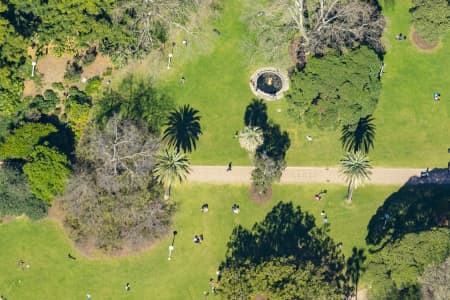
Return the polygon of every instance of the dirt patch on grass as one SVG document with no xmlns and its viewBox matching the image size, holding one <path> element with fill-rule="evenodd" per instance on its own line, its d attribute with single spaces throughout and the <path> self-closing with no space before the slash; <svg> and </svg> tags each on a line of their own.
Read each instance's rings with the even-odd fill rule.
<svg viewBox="0 0 450 300">
<path fill-rule="evenodd" d="M 255 185 L 251 185 L 249 188 L 248 195 L 250 199 L 254 202 L 258 204 L 263 204 L 267 202 L 271 199 L 272 195 L 272 191 L 271 187 L 266 193 L 261 193 L 253 186 Z"/>
<path fill-rule="evenodd" d="M 99 53 L 96 57 L 95 61 L 91 64 L 85 67 L 83 73 L 82 72 L 82 77 L 84 77 L 88 79 L 102 74 L 106 71 L 108 67 L 112 67 L 111 63 L 107 58 L 100 54 Z"/>
<path fill-rule="evenodd" d="M 414 30 L 412 30 L 411 35 L 413 43 L 419 50 L 426 51 L 428 52 L 434 50 L 438 47 L 439 43 L 439 42 L 432 43 L 432 44 L 426 41 Z"/>
<path fill-rule="evenodd" d="M 33 80 L 25 80 L 24 85 L 23 96 L 25 97 L 29 96 L 33 96 L 39 93 L 40 91 L 39 87 L 37 86 Z"/>
<path fill-rule="evenodd" d="M 16 217 L 12 216 L 3 216 L 2 215 L 0 224 L 6 224 L 16 219 Z"/>
<path fill-rule="evenodd" d="M 51 84 L 55 82 L 61 82 L 64 80 L 64 76 L 66 67 L 68 61 L 72 60 L 73 56 L 64 53 L 61 57 L 57 57 L 53 55 L 48 55 L 44 57 L 37 62 L 37 71 L 43 75 L 42 80 L 42 90 L 51 89 Z"/>
</svg>

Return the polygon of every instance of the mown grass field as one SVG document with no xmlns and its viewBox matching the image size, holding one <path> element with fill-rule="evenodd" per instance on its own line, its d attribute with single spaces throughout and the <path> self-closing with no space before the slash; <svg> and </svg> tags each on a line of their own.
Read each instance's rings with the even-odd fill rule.
<svg viewBox="0 0 450 300">
<path fill-rule="evenodd" d="M 172 241 L 171 236 L 166 237 L 144 253 L 130 257 L 89 259 L 82 257 L 73 247 L 56 221 L 46 220 L 35 223 L 23 220 L 14 221 L 0 226 L 0 292 L 10 299 L 85 299 L 87 293 L 91 294 L 93 299 L 201 299 L 203 291 L 208 290 L 208 280 L 215 275 L 216 268 L 224 257 L 227 242 L 233 227 L 238 224 L 249 227 L 255 222 L 261 220 L 277 201 L 292 201 L 315 216 L 319 227 L 323 224 L 320 211 L 325 210 L 329 219 L 331 234 L 336 241 L 344 242 L 343 253 L 349 253 L 352 246 L 364 246 L 368 221 L 385 199 L 399 187 L 391 186 L 368 186 L 355 192 L 353 205 L 346 205 L 343 200 L 346 190 L 344 186 L 327 186 L 328 194 L 320 201 L 315 201 L 312 196 L 324 186 L 309 185 L 305 186 L 281 185 L 274 188 L 273 199 L 268 203 L 261 206 L 248 200 L 247 186 L 211 185 L 188 184 L 176 189 L 173 195 L 178 207 L 174 220 L 173 229 L 178 231 L 175 242 L 173 260 L 167 261 L 168 247 Z M 193 235 L 204 233 L 205 242 L 199 246 L 193 243 Z M 20 258 L 32 266 L 28 269 L 22 270 L 16 265 Z M 235 216 L 231 211 L 232 203 L 239 203 L 242 212 Z M 208 213 L 202 215 L 200 208 L 203 203 L 209 203 L 210 209 Z M 126 292 L 124 288 L 126 282 L 131 282 L 131 292 Z M 77 257 L 76 262 L 67 258 L 68 252 Z"/>
<path fill-rule="evenodd" d="M 385 72 L 382 79 L 382 90 L 375 116 L 376 131 L 375 150 L 370 154 L 374 164 L 378 166 L 405 167 L 445 167 L 450 157 L 446 151 L 450 146 L 450 68 L 449 34 L 435 51 L 429 52 L 419 51 L 410 39 L 411 24 L 408 10 L 410 1 L 396 1 L 395 5 L 384 9 L 387 25 L 384 39 L 387 51 Z M 162 85 L 172 94 L 179 104 L 188 103 L 201 111 L 204 133 L 201 137 L 198 149 L 192 156 L 194 164 L 220 165 L 232 161 L 237 165 L 250 165 L 251 161 L 233 137 L 235 131 L 243 128 L 243 117 L 245 109 L 253 97 L 248 84 L 249 78 L 253 71 L 263 66 L 270 65 L 285 69 L 290 63 L 285 61 L 270 63 L 261 58 L 255 66 L 249 64 L 241 46 L 246 33 L 246 27 L 241 21 L 243 1 L 227 1 L 222 16 L 203 32 L 193 38 L 192 45 L 187 48 L 178 45 L 175 49 L 173 69 L 163 71 Z M 339 131 L 323 131 L 298 125 L 287 114 L 287 104 L 285 100 L 268 103 L 270 118 L 281 125 L 282 129 L 288 131 L 291 141 L 291 146 L 287 155 L 288 165 L 317 166 L 335 166 L 342 154 Z M 407 41 L 398 41 L 394 38 L 400 31 L 408 36 Z M 441 101 L 434 103 L 433 96 L 435 91 L 442 93 Z M 212 28 L 221 29 L 222 35 L 218 36 L 212 32 Z M 306 134 L 314 137 L 312 143 L 306 140 Z M 187 79 L 184 85 L 179 82 L 182 75 Z"/>
</svg>

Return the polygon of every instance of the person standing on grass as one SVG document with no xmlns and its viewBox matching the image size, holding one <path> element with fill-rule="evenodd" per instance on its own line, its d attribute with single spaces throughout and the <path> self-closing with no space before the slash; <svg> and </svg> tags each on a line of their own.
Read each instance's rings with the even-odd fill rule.
<svg viewBox="0 0 450 300">
<path fill-rule="evenodd" d="M 87 300 L 91 300 L 91 295 L 89 294 L 87 294 Z"/>
</svg>

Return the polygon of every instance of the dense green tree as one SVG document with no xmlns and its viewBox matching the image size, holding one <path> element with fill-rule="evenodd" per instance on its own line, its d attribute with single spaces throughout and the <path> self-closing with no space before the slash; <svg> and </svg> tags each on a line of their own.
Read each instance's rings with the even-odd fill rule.
<svg viewBox="0 0 450 300">
<path fill-rule="evenodd" d="M 360 118 L 357 124 L 347 125 L 343 125 L 341 133 L 341 140 L 344 150 L 348 152 L 352 151 L 354 152 L 361 151 L 368 154 L 369 150 L 374 147 L 373 143 L 375 138 L 375 131 L 376 127 L 373 123 L 374 118 L 370 115 L 363 118 Z"/>
<path fill-rule="evenodd" d="M 370 178 L 371 171 L 370 170 L 372 167 L 369 160 L 365 154 L 361 152 L 347 152 L 344 156 L 340 161 L 340 174 L 344 177 L 348 184 L 348 192 L 346 198 L 347 202 L 351 202 L 354 189 L 361 185 Z"/>
<path fill-rule="evenodd" d="M 6 137 L 4 142 L 0 146 L 0 157 L 3 159 L 16 159 L 29 160 L 35 148 L 35 145 L 39 144 L 42 140 L 50 134 L 56 132 L 57 130 L 54 126 L 50 124 L 34 123 L 24 123 L 21 127 L 14 129 L 11 134 Z"/>
<path fill-rule="evenodd" d="M 304 71 L 293 73 L 290 90 L 286 97 L 289 103 L 289 114 L 299 122 L 304 122 L 309 127 L 330 128 L 352 124 L 357 124 L 360 119 L 372 114 L 376 107 L 382 83 L 376 78 L 380 67 L 380 60 L 374 52 L 366 47 L 362 47 L 357 50 L 347 52 L 342 55 L 334 55 L 330 53 L 323 57 L 310 59 Z"/>
<path fill-rule="evenodd" d="M 182 150 L 185 152 L 192 152 L 192 150 L 196 149 L 196 144 L 199 138 L 202 133 L 200 123 L 201 117 L 198 115 L 199 111 L 187 105 L 171 112 L 166 123 L 167 128 L 165 129 L 163 138 L 167 141 L 169 145 L 174 146 L 178 151 Z"/>
<path fill-rule="evenodd" d="M 24 214 L 32 219 L 37 219 L 46 217 L 49 205 L 45 202 L 36 198 L 30 191 L 26 177 L 18 170 L 13 168 L 12 166 L 2 165 L 0 168 L 0 215 L 20 215 Z"/>
<path fill-rule="evenodd" d="M 156 165 L 154 169 L 153 173 L 157 178 L 161 184 L 163 184 L 166 188 L 164 199 L 167 200 L 170 198 L 170 194 L 171 184 L 175 182 L 181 182 L 185 180 L 190 172 L 191 171 L 189 161 L 185 154 L 173 149 L 165 149 L 162 154 L 157 157 Z"/>
<path fill-rule="evenodd" d="M 441 264 L 450 254 L 450 242 L 448 229 L 434 229 L 419 233 L 411 233 L 406 235 L 400 240 L 395 241 L 386 245 L 368 257 L 367 270 L 365 274 L 365 282 L 372 287 L 369 292 L 372 299 L 388 300 L 393 299 L 420 299 L 417 286 L 417 277 L 424 272 L 425 268 L 431 263 Z"/>
<path fill-rule="evenodd" d="M 70 172 L 69 167 L 69 163 L 65 155 L 61 154 L 57 150 L 41 145 L 37 145 L 31 155 L 31 161 L 26 163 L 23 167 L 23 173 L 27 176 L 32 193 L 39 199 L 43 200 L 51 204 L 53 196 L 61 195 L 63 191 Z"/>
<path fill-rule="evenodd" d="M 131 75 L 125 78 L 120 84 L 116 90 L 107 90 L 104 94 L 97 102 L 96 117 L 100 124 L 104 124 L 116 113 L 120 118 L 132 120 L 139 123 L 145 124 L 153 133 L 159 133 L 160 129 L 166 120 L 170 110 L 173 108 L 174 101 L 170 97 L 156 89 L 150 79 L 136 78 Z"/>
<path fill-rule="evenodd" d="M 432 44 L 434 44 L 449 31 L 450 25 L 450 2 L 446 0 L 413 0 L 411 9 L 410 10 L 412 17 L 414 28 L 422 39 Z"/>
<path fill-rule="evenodd" d="M 285 203 L 279 202 L 268 214 L 263 221 L 255 224 L 251 230 L 246 229 L 239 225 L 234 229 L 227 247 L 226 258 L 221 267 L 221 275 L 219 295 L 226 299 L 252 299 L 257 295 L 262 295 L 272 299 L 341 299 L 344 293 L 343 280 L 344 259 L 338 247 L 328 235 L 326 227 L 318 228 L 315 224 L 314 217 L 302 211 L 300 207 L 293 207 L 292 203 Z"/>
</svg>

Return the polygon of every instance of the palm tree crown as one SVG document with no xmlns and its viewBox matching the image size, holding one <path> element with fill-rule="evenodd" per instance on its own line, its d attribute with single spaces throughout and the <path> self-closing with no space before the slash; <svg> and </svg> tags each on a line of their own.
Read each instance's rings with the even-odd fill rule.
<svg viewBox="0 0 450 300">
<path fill-rule="evenodd" d="M 353 152 L 362 151 L 367 154 L 370 149 L 374 147 L 375 132 L 376 126 L 373 124 L 374 118 L 370 115 L 360 119 L 356 125 L 347 125 L 343 126 L 341 140 L 344 150 Z"/>
<path fill-rule="evenodd" d="M 170 113 L 168 120 L 166 124 L 168 126 L 164 132 L 163 139 L 167 140 L 169 144 L 175 147 L 178 151 L 182 150 L 185 152 L 192 152 L 193 149 L 196 149 L 196 143 L 202 133 L 200 123 L 200 116 L 198 115 L 199 111 L 193 108 L 188 105 L 184 105 L 183 107 Z"/>
<path fill-rule="evenodd" d="M 258 127 L 254 127 L 246 126 L 239 134 L 239 142 L 242 148 L 243 148 L 249 152 L 249 154 L 254 154 L 259 146 L 263 144 L 264 139 L 262 130 Z"/>
<path fill-rule="evenodd" d="M 353 190 L 364 183 L 364 181 L 369 180 L 371 172 L 370 170 L 372 167 L 368 158 L 364 153 L 359 151 L 357 152 L 347 152 L 344 156 L 340 161 L 341 168 L 339 173 L 344 176 L 346 180 L 349 185 L 348 190 L 347 201 L 351 202 Z"/>
<path fill-rule="evenodd" d="M 157 157 L 156 164 L 153 172 L 159 181 L 161 183 L 166 186 L 165 199 L 169 199 L 170 195 L 170 187 L 173 182 L 180 182 L 184 181 L 187 177 L 191 170 L 189 161 L 185 154 L 173 149 L 165 149 L 162 154 Z"/>
</svg>

